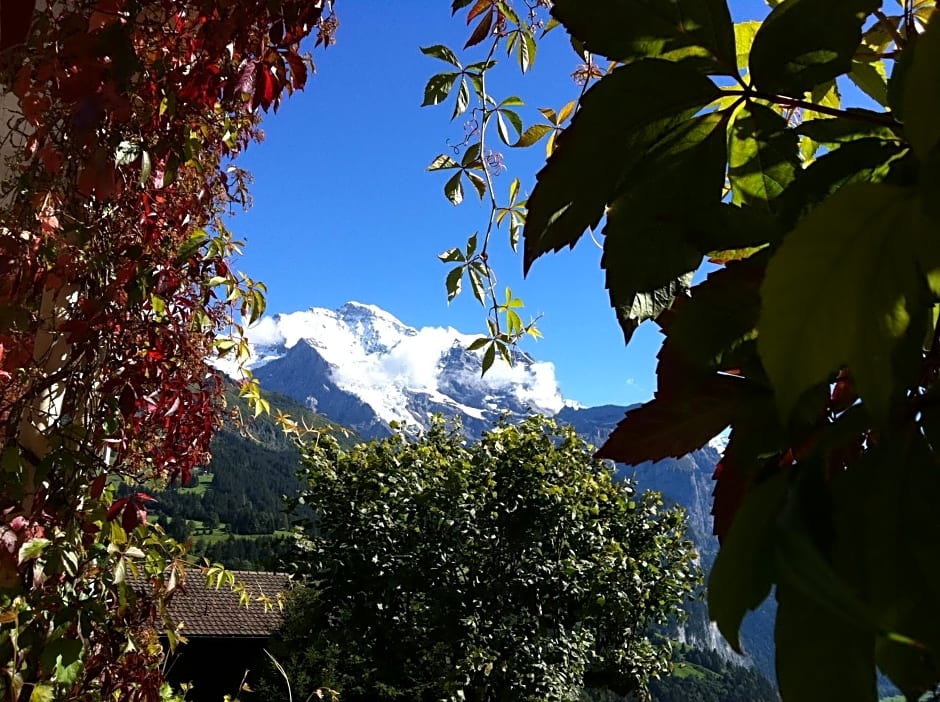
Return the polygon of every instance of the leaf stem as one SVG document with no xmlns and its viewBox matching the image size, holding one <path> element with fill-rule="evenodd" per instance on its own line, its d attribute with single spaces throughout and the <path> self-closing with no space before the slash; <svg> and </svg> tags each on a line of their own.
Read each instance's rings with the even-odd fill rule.
<svg viewBox="0 0 940 702">
<path fill-rule="evenodd" d="M 742 90 L 722 89 L 722 94 L 732 96 L 741 96 L 746 99 L 760 99 L 789 108 L 799 108 L 813 111 L 835 117 L 842 118 L 893 128 L 898 126 L 898 122 L 886 113 L 884 117 L 876 114 L 854 112 L 837 108 L 834 108 L 804 100 L 752 90 Z"/>
<path fill-rule="evenodd" d="M 905 38 L 900 33 L 898 29 L 881 9 L 874 10 L 874 16 L 878 18 L 879 22 L 892 37 L 899 49 L 903 49 L 907 43 Z M 905 11 L 905 18 L 907 14 Z"/>
</svg>

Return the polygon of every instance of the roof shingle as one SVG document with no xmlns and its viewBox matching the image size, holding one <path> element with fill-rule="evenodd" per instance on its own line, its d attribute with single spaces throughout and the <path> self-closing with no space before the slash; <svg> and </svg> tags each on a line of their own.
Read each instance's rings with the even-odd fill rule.
<svg viewBox="0 0 940 702">
<path fill-rule="evenodd" d="M 247 607 L 240 603 L 240 595 L 224 584 L 217 589 L 206 585 L 202 573 L 197 569 L 187 569 L 186 584 L 173 593 L 168 605 L 168 613 L 173 622 L 182 625 L 181 634 L 186 637 L 267 638 L 282 624 L 283 616 L 277 602 L 278 595 L 287 593 L 291 586 L 289 575 L 283 573 L 252 571 L 233 571 L 236 583 L 243 584 L 252 601 Z M 262 601 L 258 601 L 258 597 L 269 597 L 273 606 L 266 610 Z"/>
</svg>

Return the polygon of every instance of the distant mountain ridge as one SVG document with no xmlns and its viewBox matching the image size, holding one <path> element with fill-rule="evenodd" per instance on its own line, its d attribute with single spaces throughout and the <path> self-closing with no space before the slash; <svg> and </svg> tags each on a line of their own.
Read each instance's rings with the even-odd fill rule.
<svg viewBox="0 0 940 702">
<path fill-rule="evenodd" d="M 630 408 L 614 405 L 583 407 L 563 397 L 555 379 L 553 364 L 537 361 L 525 353 L 517 353 L 512 368 L 500 361 L 481 378 L 481 354 L 465 350 L 474 337 L 450 328 L 416 328 L 407 326 L 391 314 L 374 306 L 351 301 L 336 310 L 316 308 L 264 319 L 254 330 L 253 345 L 256 359 L 250 366 L 265 389 L 286 395 L 368 439 L 389 435 L 391 422 L 425 428 L 434 413 L 460 419 L 470 436 L 478 436 L 502 415 L 546 414 L 572 426 L 590 443 L 599 447 Z M 690 539 L 696 544 L 704 570 L 710 569 L 718 550 L 711 519 L 712 474 L 721 455 L 712 445 L 683 457 L 619 471 L 636 479 L 639 488 L 660 491 L 667 500 L 683 505 L 687 509 Z M 773 679 L 772 627 L 774 611 L 766 606 L 744 621 L 742 639 L 762 673 Z M 723 658 L 740 661 L 709 620 L 704 601 L 691 605 L 689 620 L 676 634 L 691 646 L 717 651 Z"/>
<path fill-rule="evenodd" d="M 552 364 L 539 362 L 518 351 L 511 367 L 500 361 L 481 379 L 481 354 L 465 350 L 474 337 L 449 328 L 428 327 L 420 329 L 408 326 L 381 308 L 351 301 L 336 310 L 316 308 L 264 319 L 252 332 L 255 361 L 248 365 L 266 388 L 284 394 L 370 438 L 386 435 L 392 422 L 425 429 L 433 413 L 461 418 L 470 433 L 478 435 L 504 412 L 554 414 L 566 404 L 557 387 Z"/>
</svg>

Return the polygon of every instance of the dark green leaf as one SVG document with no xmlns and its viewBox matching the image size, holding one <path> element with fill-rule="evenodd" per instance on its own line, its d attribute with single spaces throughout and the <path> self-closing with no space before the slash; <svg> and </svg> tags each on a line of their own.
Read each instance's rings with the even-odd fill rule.
<svg viewBox="0 0 940 702">
<path fill-rule="evenodd" d="M 460 292 L 461 288 L 461 283 L 464 269 L 461 265 L 451 270 L 448 274 L 446 280 L 446 286 L 448 302 L 452 301 Z"/>
<path fill-rule="evenodd" d="M 83 648 L 81 639 L 61 637 L 49 643 L 43 650 L 42 656 L 44 670 L 55 673 L 56 683 L 64 688 L 68 688 L 75 682 L 82 666 L 81 656 Z"/>
<path fill-rule="evenodd" d="M 461 77 L 457 94 L 454 111 L 451 118 L 453 119 L 462 114 L 468 109 L 470 100 L 469 85 L 466 78 Z"/>
<path fill-rule="evenodd" d="M 434 45 L 427 47 L 421 47 L 420 49 L 422 53 L 444 61 L 458 68 L 462 67 L 455 53 L 450 49 L 443 45 Z"/>
<path fill-rule="evenodd" d="M 556 0 L 551 13 L 563 23 L 570 33 L 582 40 L 589 51 L 615 60 L 627 62 L 644 58 L 663 58 L 675 60 L 694 59 L 711 73 L 735 74 L 735 39 L 731 15 L 725 0 L 674 0 L 667 2 L 652 0 L 610 0 L 606 2 L 578 0 Z"/>
<path fill-rule="evenodd" d="M 486 305 L 486 290 L 484 282 L 486 278 L 486 272 L 480 264 L 473 263 L 468 269 L 468 273 L 471 285 L 471 289 L 475 298 L 483 305 Z"/>
<path fill-rule="evenodd" d="M 835 615 L 789 583 L 783 582 L 778 584 L 776 597 L 778 604 L 775 633 L 778 681 L 783 699 L 835 702 L 874 702 L 878 701 L 874 655 L 874 638 L 872 632 L 852 625 L 844 619 Z"/>
<path fill-rule="evenodd" d="M 877 138 L 886 140 L 899 141 L 899 137 L 891 128 L 864 122 L 862 118 L 869 117 L 882 116 L 881 113 L 875 113 L 867 110 L 851 108 L 847 111 L 860 118 L 813 119 L 803 122 L 796 129 L 797 134 L 808 137 L 817 142 L 828 145 L 839 144 L 866 138 Z"/>
<path fill-rule="evenodd" d="M 475 253 L 477 249 L 478 241 L 478 235 L 479 234 L 475 233 L 468 238 L 466 249 L 466 258 L 468 259 L 472 258 Z"/>
<path fill-rule="evenodd" d="M 583 98 L 582 105 L 569 126 L 558 138 L 557 147 L 545 167 L 539 172 L 537 185 L 528 201 L 528 214 L 524 235 L 524 267 L 526 272 L 537 257 L 547 252 L 574 245 L 588 227 L 596 227 L 612 197 L 621 174 L 628 172 L 642 159 L 646 151 L 674 127 L 687 119 L 717 96 L 717 89 L 711 81 L 680 64 L 654 60 L 647 60 L 618 68 L 594 85 Z M 670 90 L 662 90 L 662 85 L 670 85 Z"/>
<path fill-rule="evenodd" d="M 444 190 L 446 196 L 455 206 L 460 204 L 463 200 L 463 188 L 461 180 L 462 171 L 458 171 L 445 183 Z"/>
<path fill-rule="evenodd" d="M 773 202 L 793 180 L 800 166 L 798 137 L 794 131 L 787 128 L 787 121 L 771 108 L 758 103 L 751 103 L 737 110 L 729 130 L 729 175 L 734 203 L 773 209 Z"/>
<path fill-rule="evenodd" d="M 914 307 L 925 285 L 912 252 L 913 228 L 908 214 L 912 205 L 910 191 L 884 185 L 856 185 L 844 188 L 813 210 L 786 238 L 770 262 L 762 290 L 763 309 L 759 326 L 758 350 L 773 384 L 781 415 L 787 418 L 803 391 L 826 380 L 844 365 L 849 367 L 860 394 L 873 416 L 884 417 L 895 388 L 891 358 L 896 345 L 907 329 L 912 315 L 924 312 Z"/>
<path fill-rule="evenodd" d="M 453 248 L 446 251 L 438 256 L 439 260 L 445 263 L 463 262 L 465 259 L 463 254 L 459 248 Z"/>
<path fill-rule="evenodd" d="M 176 258 L 177 262 L 181 264 L 187 261 L 198 252 L 201 248 L 209 240 L 209 236 L 202 227 L 194 230 L 186 242 L 180 249 Z"/>
<path fill-rule="evenodd" d="M 490 343 L 485 352 L 482 361 L 482 374 L 484 375 L 492 366 L 495 360 L 496 348 L 495 342 Z"/>
<path fill-rule="evenodd" d="M 725 359 L 744 343 L 755 338 L 760 305 L 759 288 L 762 275 L 762 265 L 746 262 L 731 262 L 727 267 L 714 272 L 702 283 L 694 287 L 690 298 L 684 301 L 669 324 L 662 354 L 675 354 L 686 362 L 707 371 L 725 370 Z"/>
<path fill-rule="evenodd" d="M 784 0 L 771 13 L 755 35 L 749 61 L 750 76 L 759 89 L 769 94 L 781 94 L 799 98 L 819 84 L 846 73 L 851 69 L 853 57 L 861 41 L 864 18 L 880 7 L 880 0 Z"/>
<path fill-rule="evenodd" d="M 465 171 L 466 176 L 471 183 L 481 199 L 485 196 L 487 189 L 487 184 L 485 179 L 478 174 L 470 171 Z"/>
<path fill-rule="evenodd" d="M 456 80 L 459 74 L 455 73 L 443 73 L 432 76 L 429 80 L 425 88 L 423 106 L 437 105 L 445 101 L 449 95 Z"/>
<path fill-rule="evenodd" d="M 491 341 L 488 337 L 481 337 L 474 340 L 467 348 L 468 351 L 474 351 L 478 350 L 482 348 Z"/>
<path fill-rule="evenodd" d="M 912 46 L 913 57 L 903 90 L 903 116 L 906 134 L 917 156 L 922 159 L 926 159 L 928 155 L 940 141 L 940 22 L 935 14 L 927 29 Z"/>
<path fill-rule="evenodd" d="M 879 71 L 875 64 L 856 61 L 852 61 L 849 77 L 853 83 L 875 101 L 883 106 L 887 106 L 887 80 L 885 75 Z"/>
<path fill-rule="evenodd" d="M 849 184 L 880 182 L 889 175 L 891 164 L 905 153 L 901 143 L 885 141 L 879 138 L 865 138 L 849 142 L 819 157 L 807 168 L 799 171 L 795 180 L 785 191 L 780 199 L 779 210 L 786 226 L 792 227 L 798 219 L 841 188 Z"/>
<path fill-rule="evenodd" d="M 779 474 L 762 483 L 748 493 L 736 514 L 710 573 L 707 591 L 710 616 L 732 648 L 740 652 L 739 632 L 741 623 L 746 613 L 757 608 L 768 596 L 776 576 L 774 560 L 776 520 L 786 501 L 787 479 L 784 474 Z"/>
<path fill-rule="evenodd" d="M 607 272 L 606 278 L 612 306 L 617 310 L 627 341 L 638 323 L 658 315 L 672 300 L 661 294 L 672 288 L 677 292 L 686 282 L 682 279 L 698 267 L 702 253 L 685 240 L 685 214 L 721 201 L 726 154 L 725 122 L 728 113 L 712 112 L 684 122 L 663 137 L 633 169 L 620 178 L 619 196 L 610 206 L 607 218 L 602 266 Z M 648 305 L 654 292 L 662 304 Z M 681 198 L 674 197 L 676 192 L 683 193 Z"/>
<path fill-rule="evenodd" d="M 438 155 L 427 168 L 428 171 L 432 171 L 444 169 L 453 169 L 462 167 L 452 158 L 446 154 Z"/>
<path fill-rule="evenodd" d="M 762 246 L 767 243 L 778 241 L 785 232 L 778 220 L 765 209 L 744 205 L 740 206 L 727 203 L 718 203 L 690 213 L 686 226 L 686 240 L 702 253 L 708 254 L 738 249 L 745 249 Z"/>
</svg>

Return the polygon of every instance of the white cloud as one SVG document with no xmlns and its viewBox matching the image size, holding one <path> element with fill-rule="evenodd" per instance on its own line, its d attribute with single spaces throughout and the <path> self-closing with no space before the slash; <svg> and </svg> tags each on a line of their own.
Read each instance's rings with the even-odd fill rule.
<svg viewBox="0 0 940 702">
<path fill-rule="evenodd" d="M 279 327 L 278 322 L 270 317 L 264 317 L 247 329 L 247 335 L 251 343 L 255 345 L 273 346 L 284 342 L 285 338 Z"/>
</svg>

